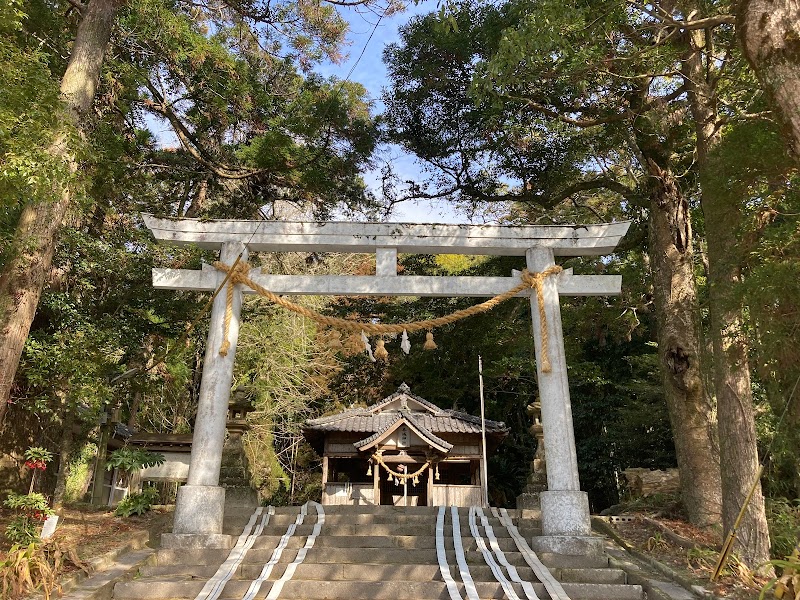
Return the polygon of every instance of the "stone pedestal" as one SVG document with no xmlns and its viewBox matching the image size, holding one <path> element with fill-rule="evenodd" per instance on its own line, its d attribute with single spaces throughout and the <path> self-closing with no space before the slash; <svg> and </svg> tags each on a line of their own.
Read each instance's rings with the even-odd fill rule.
<svg viewBox="0 0 800 600">
<path fill-rule="evenodd" d="M 537 536 L 532 538 L 530 545 L 535 552 L 544 553 L 549 553 L 574 556 L 601 557 L 604 552 L 604 542 L 603 538 L 594 536 Z"/>
<path fill-rule="evenodd" d="M 218 486 L 192 485 L 188 484 L 178 488 L 173 524 L 173 534 L 221 534 L 222 530 L 225 501 L 225 489 Z"/>
<path fill-rule="evenodd" d="M 235 539 L 234 536 L 222 534 L 187 534 L 165 533 L 161 535 L 161 548 L 168 549 L 229 549 L 233 547 Z"/>
<path fill-rule="evenodd" d="M 588 493 L 580 491 L 543 491 L 540 495 L 540 499 L 542 511 L 542 532 L 543 536 L 554 535 L 590 535 L 591 529 L 589 514 Z"/>
<path fill-rule="evenodd" d="M 572 555 L 600 555 L 603 551 L 603 538 L 592 536 L 589 514 L 588 493 L 580 491 L 543 491 L 540 495 L 542 522 L 542 535 L 532 538 L 531 545 L 535 551 Z"/>
</svg>

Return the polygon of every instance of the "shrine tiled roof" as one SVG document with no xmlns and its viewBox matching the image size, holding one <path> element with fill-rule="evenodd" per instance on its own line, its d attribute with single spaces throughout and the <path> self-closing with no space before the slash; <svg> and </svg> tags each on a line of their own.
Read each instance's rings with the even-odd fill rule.
<svg viewBox="0 0 800 600">
<path fill-rule="evenodd" d="M 377 414 L 364 414 L 365 409 L 352 409 L 336 415 L 306 421 L 304 428 L 325 432 L 352 432 L 361 433 L 382 431 L 393 423 L 398 418 L 398 411 L 389 411 Z M 413 413 L 413 419 L 426 429 L 434 433 L 481 433 L 480 419 L 464 413 L 447 410 L 446 414 L 434 415 L 421 414 L 417 412 Z M 505 423 L 486 419 L 486 432 L 506 431 Z"/>
<path fill-rule="evenodd" d="M 394 394 L 369 407 L 351 408 L 339 413 L 315 419 L 307 420 L 303 428 L 304 433 L 309 440 L 331 432 L 375 434 L 379 435 L 391 427 L 404 414 L 410 419 L 412 424 L 446 444 L 439 436 L 443 434 L 481 434 L 481 422 L 480 418 L 463 412 L 442 408 L 412 393 L 406 384 L 402 384 Z M 486 419 L 485 423 L 487 435 L 504 437 L 508 430 L 503 422 Z M 360 444 L 370 439 L 368 435 Z"/>
</svg>

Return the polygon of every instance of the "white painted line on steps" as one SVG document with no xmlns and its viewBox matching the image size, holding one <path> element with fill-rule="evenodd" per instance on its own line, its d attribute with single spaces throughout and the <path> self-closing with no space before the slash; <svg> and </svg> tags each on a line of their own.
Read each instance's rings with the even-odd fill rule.
<svg viewBox="0 0 800 600">
<path fill-rule="evenodd" d="M 532 569 L 537 578 L 543 583 L 552 600 L 570 600 L 560 583 L 555 578 L 549 570 L 541 561 L 522 536 L 517 529 L 505 508 L 500 509 L 500 514 L 493 506 L 492 511 L 493 515 L 498 518 L 514 540 L 518 548 L 524 559 Z"/>
<path fill-rule="evenodd" d="M 450 567 L 447 561 L 444 532 L 445 507 L 441 505 L 438 509 L 436 525 L 436 542 L 437 560 L 439 565 L 440 573 L 447 587 L 451 600 L 463 600 L 463 599 L 453 578 L 450 571 Z"/>
<path fill-rule="evenodd" d="M 308 507 L 308 502 L 302 506 L 300 511 L 294 522 L 288 526 L 286 533 L 281 538 L 270 559 L 264 566 L 258 578 L 253 581 L 250 585 L 242 600 L 253 600 L 260 590 L 263 582 L 267 580 L 275 564 L 277 564 L 290 539 L 294 534 L 298 525 L 302 524 L 307 513 Z"/>
<path fill-rule="evenodd" d="M 318 536 L 325 521 L 325 515 L 324 510 L 321 504 L 315 502 L 311 502 L 314 506 L 317 512 L 317 521 L 303 548 L 300 549 L 293 562 L 289 564 L 281 577 L 275 582 L 265 600 L 277 600 L 278 597 L 285 583 L 292 578 L 297 568 L 305 559 L 308 552 L 313 546 Z"/>
<path fill-rule="evenodd" d="M 480 600 L 473 580 L 470 574 L 466 560 L 461 536 L 461 532 L 457 506 L 451 506 L 451 516 L 453 532 L 453 543 L 461 579 L 464 584 L 466 593 L 469 600 Z"/>
<path fill-rule="evenodd" d="M 486 545 L 485 541 L 481 535 L 476 522 L 476 515 L 475 506 L 470 506 L 468 516 L 470 531 L 486 563 L 490 568 L 495 579 L 500 584 L 504 591 L 506 598 L 513 600 L 520 600 L 510 581 L 508 580 Z"/>
<path fill-rule="evenodd" d="M 242 533 L 226 559 L 196 597 L 196 600 L 217 600 L 221 594 L 225 585 L 231 578 L 242 561 L 246 553 L 253 545 L 256 539 L 261 533 L 270 516 L 274 514 L 274 507 L 270 505 L 254 532 L 253 527 L 263 511 L 265 507 L 258 507 L 251 516 Z"/>
<path fill-rule="evenodd" d="M 539 600 L 531 583 L 523 580 L 516 569 L 507 559 L 499 544 L 493 529 L 481 507 L 475 507 L 476 517 L 480 518 L 483 527 L 493 552 L 498 561 L 507 571 L 511 580 L 512 581 L 521 585 L 528 600 Z"/>
</svg>

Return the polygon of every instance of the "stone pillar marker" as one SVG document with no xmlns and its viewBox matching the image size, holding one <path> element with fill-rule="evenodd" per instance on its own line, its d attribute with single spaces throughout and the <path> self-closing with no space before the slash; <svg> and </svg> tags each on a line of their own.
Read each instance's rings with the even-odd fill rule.
<svg viewBox="0 0 800 600">
<path fill-rule="evenodd" d="M 533 423 L 529 429 L 536 439 L 536 450 L 533 460 L 530 465 L 531 470 L 528 476 L 526 486 L 523 491 L 516 499 L 516 508 L 524 510 L 522 515 L 524 519 L 526 510 L 533 513 L 532 518 L 541 518 L 540 493 L 547 490 L 546 457 L 543 436 L 543 427 L 541 423 L 541 403 L 534 402 L 527 407 L 527 412 L 533 418 Z"/>
<path fill-rule="evenodd" d="M 542 287 L 548 338 L 548 353 L 552 372 L 542 372 L 542 333 L 537 295 L 531 294 L 531 306 L 537 373 L 547 467 L 547 490 L 540 493 L 542 527 L 543 535 L 532 540 L 535 550 L 565 554 L 587 554 L 600 551 L 602 547 L 599 538 L 591 538 L 588 494 L 580 489 L 564 343 L 558 291 L 558 276 L 552 275 L 544 279 Z M 542 272 L 555 264 L 553 250 L 545 247 L 532 247 L 526 253 L 527 268 L 531 272 Z"/>
<path fill-rule="evenodd" d="M 222 529 L 225 501 L 225 489 L 219 486 L 219 481 L 234 363 L 239 330 L 242 301 L 242 285 L 235 285 L 234 290 L 232 312 L 229 334 L 230 347 L 225 357 L 219 351 L 224 339 L 224 324 L 226 309 L 226 290 L 222 289 L 215 299 L 212 306 L 199 398 L 187 483 L 178 489 L 172 535 L 162 538 L 162 543 L 169 547 L 204 545 L 206 547 L 230 545 L 230 536 L 222 535 Z M 240 242 L 227 242 L 221 245 L 220 261 L 232 265 L 241 252 L 241 263 L 248 259 L 248 248 Z"/>
</svg>

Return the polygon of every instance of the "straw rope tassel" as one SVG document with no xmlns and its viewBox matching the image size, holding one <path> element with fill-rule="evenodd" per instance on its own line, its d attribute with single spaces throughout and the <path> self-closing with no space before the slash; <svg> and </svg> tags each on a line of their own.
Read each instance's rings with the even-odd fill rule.
<svg viewBox="0 0 800 600">
<path fill-rule="evenodd" d="M 379 360 L 386 361 L 388 358 L 388 352 L 385 348 L 385 341 L 382 339 L 378 339 L 376 342 L 376 349 L 374 353 L 375 358 Z"/>
<path fill-rule="evenodd" d="M 311 319 L 320 324 L 346 331 L 359 331 L 369 334 L 384 334 L 422 331 L 427 329 L 426 343 L 429 347 L 434 344 L 431 330 L 489 310 L 529 288 L 535 288 L 540 319 L 542 372 L 547 373 L 552 372 L 548 353 L 549 339 L 543 293 L 543 282 L 546 277 L 560 273 L 563 268 L 556 264 L 541 272 L 534 273 L 524 270 L 521 275 L 521 283 L 506 292 L 474 306 L 456 311 L 442 317 L 404 324 L 363 323 L 336 317 L 330 317 L 286 299 L 268 290 L 251 279 L 249 275 L 250 266 L 246 263 L 240 263 L 234 267 L 216 260 L 214 267 L 231 275 L 227 291 L 224 340 L 219 353 L 225 356 L 230 346 L 229 333 L 233 302 L 233 285 L 238 283 L 246 285 L 262 296 L 281 307 Z"/>
<path fill-rule="evenodd" d="M 552 369 L 549 357 L 549 337 L 543 292 L 543 283 L 553 266 L 545 271 L 533 274 L 527 273 L 528 277 L 531 282 L 531 286 L 536 292 L 538 312 L 540 321 L 541 343 L 541 363 L 543 373 L 550 373 Z M 525 280 L 525 274 L 523 274 L 523 280 Z M 559 266 L 558 271 L 562 270 Z"/>
<path fill-rule="evenodd" d="M 233 313 L 234 286 L 237 281 L 239 274 L 248 275 L 250 267 L 247 263 L 240 262 L 233 265 L 233 272 L 227 285 L 226 294 L 226 309 L 224 317 L 224 326 L 223 341 L 220 347 L 219 354 L 226 357 L 231 345 L 229 338 L 230 327 Z"/>
</svg>

